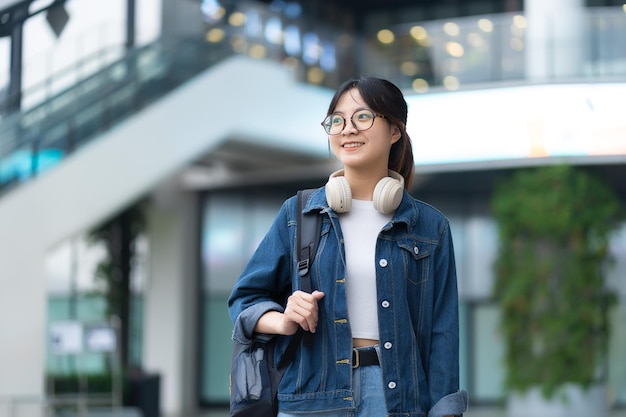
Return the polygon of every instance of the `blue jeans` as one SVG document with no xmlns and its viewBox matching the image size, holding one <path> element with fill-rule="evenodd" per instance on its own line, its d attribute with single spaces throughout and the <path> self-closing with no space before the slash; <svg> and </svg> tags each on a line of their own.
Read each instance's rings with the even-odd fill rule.
<svg viewBox="0 0 626 417">
<path fill-rule="evenodd" d="M 322 412 L 304 412 L 295 414 L 279 412 L 277 417 L 301 417 L 304 415 L 310 415 L 316 417 L 385 417 L 387 413 L 385 404 L 382 374 L 380 366 L 363 366 L 353 370 L 353 376 L 354 398 L 356 408 L 348 410 L 337 410 Z"/>
</svg>

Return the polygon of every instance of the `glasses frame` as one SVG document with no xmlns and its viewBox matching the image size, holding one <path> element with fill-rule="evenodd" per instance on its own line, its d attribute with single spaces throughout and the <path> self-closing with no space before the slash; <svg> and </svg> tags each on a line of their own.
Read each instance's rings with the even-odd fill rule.
<svg viewBox="0 0 626 417">
<path fill-rule="evenodd" d="M 349 119 L 355 129 L 360 132 L 365 131 L 371 129 L 377 117 L 384 118 L 386 117 L 382 114 L 379 114 L 369 109 L 365 108 L 364 109 L 360 109 L 356 111 L 351 115 Z M 348 118 L 345 117 L 340 114 L 336 113 L 331 113 L 325 117 L 321 124 L 324 130 L 327 134 L 332 136 L 341 134 L 345 130 L 347 123 Z M 373 114 L 372 121 L 370 126 L 364 129 L 359 129 L 356 125 L 353 119 L 354 115 L 363 111 L 367 111 Z M 343 119 L 343 126 L 339 132 L 335 133 L 331 133 L 327 130 L 327 126 L 326 122 L 332 115 L 340 115 Z"/>
</svg>

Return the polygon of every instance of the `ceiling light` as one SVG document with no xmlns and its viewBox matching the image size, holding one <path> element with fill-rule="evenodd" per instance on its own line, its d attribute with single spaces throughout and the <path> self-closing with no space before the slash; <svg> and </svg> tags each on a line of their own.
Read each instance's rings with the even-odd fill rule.
<svg viewBox="0 0 626 417">
<path fill-rule="evenodd" d="M 386 44 L 390 44 L 394 42 L 395 38 L 395 36 L 391 30 L 385 29 L 383 29 L 377 32 L 377 38 L 381 43 Z"/>
<path fill-rule="evenodd" d="M 417 78 L 419 79 L 415 79 L 412 83 L 412 87 L 415 92 L 420 93 L 425 93 L 429 90 L 429 85 L 427 81 L 421 78 Z"/>
<path fill-rule="evenodd" d="M 444 24 L 443 29 L 446 34 L 450 36 L 456 36 L 460 33 L 460 29 L 458 25 L 456 23 L 452 22 L 448 22 Z"/>
<path fill-rule="evenodd" d="M 493 32 L 493 23 L 490 19 L 484 18 L 478 20 L 478 26 L 483 32 L 487 32 L 488 33 Z"/>
</svg>

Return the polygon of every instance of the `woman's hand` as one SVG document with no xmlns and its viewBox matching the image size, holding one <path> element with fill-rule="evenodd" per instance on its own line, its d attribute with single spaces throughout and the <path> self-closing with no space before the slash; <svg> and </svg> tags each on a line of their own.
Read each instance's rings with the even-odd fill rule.
<svg viewBox="0 0 626 417">
<path fill-rule="evenodd" d="M 288 299 L 284 313 L 280 313 L 276 311 L 270 311 L 261 316 L 254 330 L 258 333 L 262 333 L 288 335 L 294 335 L 300 326 L 305 330 L 315 333 L 318 322 L 318 301 L 322 299 L 325 294 L 319 291 L 313 291 L 313 293 L 309 293 L 301 291 L 295 291 Z"/>
<path fill-rule="evenodd" d="M 302 291 L 295 291 L 288 299 L 283 317 L 285 334 L 294 334 L 298 329 L 298 325 L 306 331 L 310 331 L 311 333 L 315 333 L 318 322 L 318 301 L 322 299 L 325 294 L 319 291 L 314 291 L 310 294 Z"/>
</svg>

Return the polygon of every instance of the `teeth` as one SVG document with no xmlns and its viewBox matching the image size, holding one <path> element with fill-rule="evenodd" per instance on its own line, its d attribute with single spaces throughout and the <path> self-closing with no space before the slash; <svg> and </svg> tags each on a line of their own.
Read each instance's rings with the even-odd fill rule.
<svg viewBox="0 0 626 417">
<path fill-rule="evenodd" d="M 343 147 L 347 148 L 358 147 L 362 145 L 361 143 L 348 143 L 343 145 L 345 146 Z"/>
</svg>

